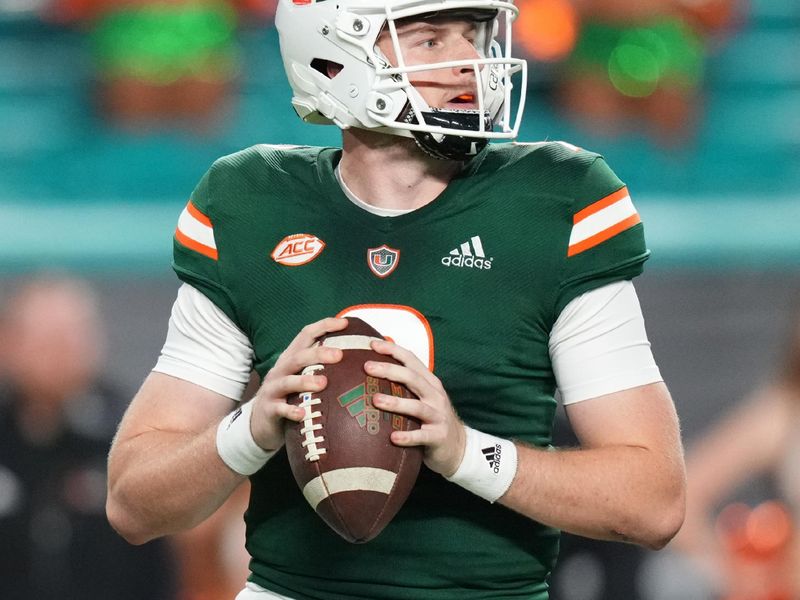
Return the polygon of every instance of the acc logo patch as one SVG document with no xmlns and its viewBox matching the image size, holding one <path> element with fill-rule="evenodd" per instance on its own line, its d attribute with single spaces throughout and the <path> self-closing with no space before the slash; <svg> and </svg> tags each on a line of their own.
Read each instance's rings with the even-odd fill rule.
<svg viewBox="0 0 800 600">
<path fill-rule="evenodd" d="M 379 247 L 368 249 L 367 256 L 368 265 L 371 271 L 378 277 L 384 278 L 393 272 L 399 263 L 400 251 L 389 247 L 385 244 Z"/>
<path fill-rule="evenodd" d="M 315 236 L 310 234 L 294 234 L 285 237 L 278 243 L 270 255 L 273 260 L 280 264 L 288 266 L 298 266 L 306 264 L 312 261 L 321 253 L 325 246 L 324 242 Z"/>
</svg>

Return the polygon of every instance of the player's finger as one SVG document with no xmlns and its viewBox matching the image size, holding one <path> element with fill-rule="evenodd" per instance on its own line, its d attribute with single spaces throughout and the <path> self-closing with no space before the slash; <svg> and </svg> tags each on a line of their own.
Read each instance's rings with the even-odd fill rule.
<svg viewBox="0 0 800 600">
<path fill-rule="evenodd" d="M 430 429 L 425 429 L 422 428 L 418 429 L 403 431 L 392 431 L 391 438 L 392 443 L 398 446 L 408 447 L 413 446 L 429 446 L 434 444 L 434 437 Z"/>
<path fill-rule="evenodd" d="M 275 414 L 279 417 L 297 422 L 302 421 L 305 415 L 304 409 L 296 405 L 292 405 L 285 402 L 274 402 L 274 408 Z"/>
<path fill-rule="evenodd" d="M 309 348 L 304 348 L 290 354 L 287 353 L 279 366 L 276 362 L 276 368 L 279 373 L 283 375 L 295 374 L 301 372 L 306 366 L 317 365 L 333 364 L 340 361 L 343 356 L 342 350 L 335 348 L 319 346 L 313 346 Z"/>
<path fill-rule="evenodd" d="M 334 317 L 328 317 L 307 325 L 302 329 L 287 347 L 286 352 L 293 352 L 300 349 L 310 347 L 318 338 L 324 334 L 342 330 L 347 327 L 348 323 L 347 319 Z"/>
<path fill-rule="evenodd" d="M 385 411 L 400 414 L 414 418 L 424 423 L 435 421 L 439 413 L 430 405 L 420 401 L 416 398 L 405 398 L 383 394 L 373 394 L 373 401 L 378 408 Z"/>
<path fill-rule="evenodd" d="M 435 388 L 441 388 L 439 380 L 415 354 L 409 350 L 395 343 L 384 340 L 374 340 L 371 344 L 372 348 L 380 354 L 391 356 L 410 369 L 416 372 Z"/>
<path fill-rule="evenodd" d="M 373 361 L 368 361 L 364 363 L 364 368 L 367 373 L 376 377 L 388 379 L 397 383 L 402 383 L 413 393 L 420 398 L 428 398 L 436 391 L 428 380 L 416 372 L 403 365 Z"/>
<path fill-rule="evenodd" d="M 327 385 L 327 377 L 320 375 L 307 374 L 305 375 L 290 375 L 276 378 L 266 383 L 263 387 L 263 391 L 269 398 L 278 399 L 284 398 L 290 394 L 308 391 L 320 391 Z"/>
<path fill-rule="evenodd" d="M 373 349 L 378 353 L 391 356 L 404 364 L 410 368 L 417 367 L 427 370 L 425 366 L 417 357 L 413 352 L 393 342 L 386 340 L 374 339 L 371 343 Z"/>
</svg>

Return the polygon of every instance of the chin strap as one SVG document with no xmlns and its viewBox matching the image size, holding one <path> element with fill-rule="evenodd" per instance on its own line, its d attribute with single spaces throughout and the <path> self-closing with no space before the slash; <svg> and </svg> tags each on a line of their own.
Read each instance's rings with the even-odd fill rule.
<svg viewBox="0 0 800 600">
<path fill-rule="evenodd" d="M 418 146 L 429 155 L 437 159 L 465 161 L 478 154 L 488 143 L 487 139 L 470 137 L 448 134 L 438 134 L 421 131 L 411 131 Z M 422 113 L 425 123 L 429 125 L 467 131 L 476 131 L 480 129 L 480 121 L 481 117 L 477 110 L 441 109 L 434 108 Z M 400 117 L 406 124 L 419 124 L 417 116 L 412 106 L 408 103 Z M 485 131 L 492 131 L 492 120 L 487 112 L 483 115 Z"/>
</svg>

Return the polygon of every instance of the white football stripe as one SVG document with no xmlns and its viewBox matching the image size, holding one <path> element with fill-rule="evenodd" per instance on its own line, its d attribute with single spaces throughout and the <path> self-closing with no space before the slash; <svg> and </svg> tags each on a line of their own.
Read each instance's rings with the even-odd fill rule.
<svg viewBox="0 0 800 600">
<path fill-rule="evenodd" d="M 324 340 L 323 346 L 328 347 L 337 348 L 345 350 L 371 350 L 370 342 L 374 340 L 380 340 L 380 338 L 362 335 L 340 335 L 342 336 L 329 337 Z"/>
<path fill-rule="evenodd" d="M 636 214 L 637 212 L 629 196 L 625 196 L 612 204 L 585 218 L 579 222 L 573 225 L 571 235 L 569 241 L 570 246 L 581 242 L 607 229 Z"/>
<path fill-rule="evenodd" d="M 323 473 L 306 484 L 303 489 L 303 494 L 314 510 L 320 502 L 331 495 L 342 492 L 364 490 L 388 494 L 394 486 L 396 478 L 396 473 L 383 469 L 368 467 L 354 467 L 338 469 Z"/>
<path fill-rule="evenodd" d="M 205 246 L 215 249 L 217 249 L 214 237 L 213 229 L 195 218 L 189 211 L 187 206 L 182 212 L 179 218 L 178 225 L 178 230 L 187 237 Z"/>
</svg>

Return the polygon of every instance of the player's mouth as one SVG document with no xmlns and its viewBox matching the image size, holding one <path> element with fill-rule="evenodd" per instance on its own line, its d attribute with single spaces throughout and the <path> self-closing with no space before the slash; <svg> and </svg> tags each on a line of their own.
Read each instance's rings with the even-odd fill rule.
<svg viewBox="0 0 800 600">
<path fill-rule="evenodd" d="M 460 109 L 464 110 L 477 108 L 477 100 L 474 93 L 465 92 L 457 95 L 447 100 L 444 107 L 454 109 Z"/>
</svg>

